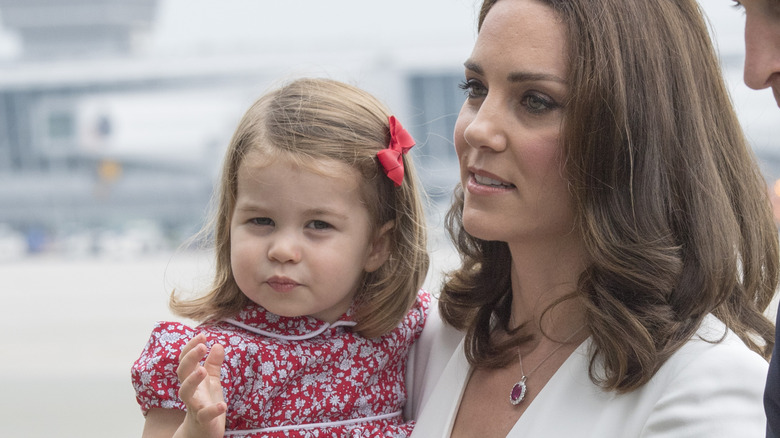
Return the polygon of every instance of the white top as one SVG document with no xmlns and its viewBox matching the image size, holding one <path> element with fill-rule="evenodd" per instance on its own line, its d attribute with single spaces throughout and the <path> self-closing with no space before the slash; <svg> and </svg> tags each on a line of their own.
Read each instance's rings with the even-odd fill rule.
<svg viewBox="0 0 780 438">
<path fill-rule="evenodd" d="M 577 438 L 628 438 L 632 437 L 661 438 L 705 437 L 710 438 L 757 438 L 766 436 L 762 399 L 768 364 L 730 331 L 722 341 L 713 343 L 702 340 L 718 341 L 727 329 L 722 322 L 710 314 L 704 321 L 697 334 L 669 359 L 646 385 L 627 394 L 605 391 L 591 381 L 588 373 L 590 338 L 578 347 L 533 400 L 507 436 L 512 437 Z M 433 382 L 435 374 L 442 373 L 437 383 L 413 381 L 410 387 L 411 414 L 418 420 L 411 438 L 449 437 L 470 371 L 463 349 L 462 335 L 440 323 L 438 314 L 433 311 L 420 341 L 433 345 L 433 349 L 424 364 L 412 363 L 413 373 Z M 443 349 L 459 338 L 461 339 L 443 370 L 440 355 L 447 354 Z"/>
</svg>

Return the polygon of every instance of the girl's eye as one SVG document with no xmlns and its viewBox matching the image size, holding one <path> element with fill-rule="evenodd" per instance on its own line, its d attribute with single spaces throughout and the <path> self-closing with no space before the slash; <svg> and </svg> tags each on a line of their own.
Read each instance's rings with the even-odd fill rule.
<svg viewBox="0 0 780 438">
<path fill-rule="evenodd" d="M 249 222 L 255 225 L 262 226 L 273 226 L 274 224 L 273 220 L 269 218 L 265 217 L 262 217 L 258 218 L 251 218 Z"/>
<path fill-rule="evenodd" d="M 741 2 L 736 0 L 732 0 L 733 2 L 732 7 L 737 8 L 737 9 L 742 8 L 742 4 Z"/>
<path fill-rule="evenodd" d="M 320 220 L 313 220 L 306 226 L 309 228 L 320 230 L 329 229 L 333 227 L 328 223 Z"/>
<path fill-rule="evenodd" d="M 524 96 L 521 103 L 527 108 L 530 113 L 539 114 L 556 108 L 559 106 L 556 102 L 551 99 L 542 96 L 537 94 L 529 94 Z"/>
<path fill-rule="evenodd" d="M 467 97 L 471 99 L 484 97 L 487 93 L 487 89 L 478 80 L 472 79 L 467 79 L 460 83 L 458 87 L 464 90 Z"/>
</svg>

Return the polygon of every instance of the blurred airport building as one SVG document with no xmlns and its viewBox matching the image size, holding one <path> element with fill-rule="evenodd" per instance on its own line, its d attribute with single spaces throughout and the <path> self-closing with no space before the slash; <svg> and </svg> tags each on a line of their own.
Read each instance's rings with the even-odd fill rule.
<svg viewBox="0 0 780 438">
<path fill-rule="evenodd" d="M 170 58 L 146 57 L 136 49 L 154 23 L 158 0 L 73 0 L 66 2 L 43 0 L 0 0 L 0 19 L 4 28 L 19 35 L 22 51 L 16 60 L 0 62 L 0 225 L 0 253 L 20 248 L 18 235 L 22 235 L 28 252 L 58 251 L 68 253 L 143 250 L 159 247 L 161 239 L 173 245 L 195 232 L 204 222 L 224 149 L 239 118 L 252 101 L 306 56 L 329 56 L 333 54 L 305 55 L 292 53 L 269 56 L 236 55 Z M 388 66 L 383 60 L 369 59 L 376 83 L 390 99 L 392 108 L 403 106 L 404 122 L 423 146 L 417 151 L 428 164 L 427 181 L 434 195 L 448 196 L 456 175 L 448 171 L 456 162 L 449 138 L 463 95 L 456 85 L 461 74 L 456 61 L 450 70 L 430 69 L 423 65 Z M 366 60 L 359 54 L 342 54 L 345 69 L 366 69 Z"/>
<path fill-rule="evenodd" d="M 160 4 L 155 0 L 0 0 L 1 26 L 18 37 L 22 49 L 15 59 L 0 60 L 0 257 L 15 253 L 55 251 L 65 253 L 142 252 L 179 243 L 203 225 L 219 170 L 222 154 L 241 115 L 252 101 L 277 82 L 301 73 L 319 73 L 297 67 L 338 62 L 341 70 L 336 79 L 360 78 L 358 85 L 380 96 L 396 113 L 419 143 L 414 152 L 423 181 L 433 199 L 447 202 L 457 178 L 457 162 L 450 137 L 464 96 L 457 86 L 462 76 L 463 51 L 420 50 L 416 56 L 410 49 L 389 55 L 368 51 L 282 51 L 263 53 L 212 53 L 201 56 L 148 56 L 142 46 L 154 26 Z M 760 152 L 768 179 L 778 178 L 779 157 Z M 741 69 L 737 59 L 723 69 Z"/>
</svg>

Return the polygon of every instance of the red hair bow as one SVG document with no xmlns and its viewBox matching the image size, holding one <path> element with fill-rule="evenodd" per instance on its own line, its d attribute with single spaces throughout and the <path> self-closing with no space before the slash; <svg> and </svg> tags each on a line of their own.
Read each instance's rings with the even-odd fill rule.
<svg viewBox="0 0 780 438">
<path fill-rule="evenodd" d="M 407 153 L 415 144 L 415 142 L 411 135 L 404 129 L 394 116 L 389 116 L 390 143 L 387 148 L 381 150 L 376 154 L 386 174 L 395 184 L 395 186 L 401 186 L 404 175 L 404 169 L 402 155 Z"/>
</svg>

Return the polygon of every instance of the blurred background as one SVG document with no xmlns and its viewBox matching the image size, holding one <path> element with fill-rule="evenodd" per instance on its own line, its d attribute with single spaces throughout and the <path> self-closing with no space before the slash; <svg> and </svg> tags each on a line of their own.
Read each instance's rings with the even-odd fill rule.
<svg viewBox="0 0 780 438">
<path fill-rule="evenodd" d="M 437 289 L 442 272 L 456 261 L 441 231 L 442 218 L 458 173 L 450 136 L 464 95 L 457 85 L 475 37 L 477 0 L 399 0 L 383 4 L 358 0 L 291 0 L 283 2 L 240 0 L 0 0 L 0 317 L 0 429 L 4 436 L 45 437 L 139 437 L 144 423 L 130 383 L 129 368 L 142 349 L 156 319 L 179 319 L 169 314 L 166 301 L 171 290 L 196 290 L 209 281 L 211 266 L 208 253 L 185 243 L 204 223 L 224 150 L 241 115 L 255 99 L 279 82 L 307 74 L 350 82 L 381 97 L 419 142 L 413 152 L 430 200 L 432 270 L 426 286 Z M 744 16 L 726 0 L 702 0 L 737 111 L 764 171 L 773 198 L 778 199 L 780 170 L 780 114 L 770 92 L 748 90 L 742 82 Z"/>
</svg>

